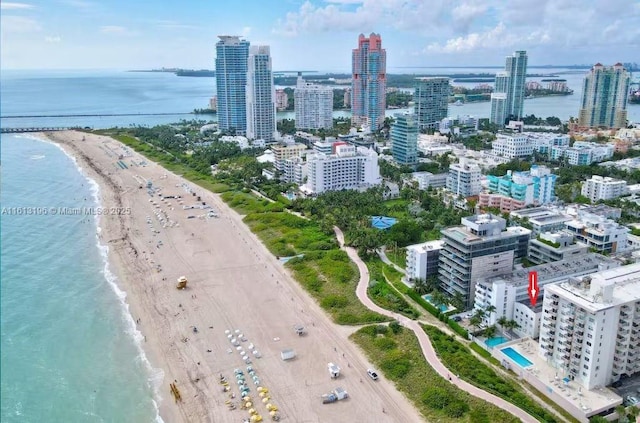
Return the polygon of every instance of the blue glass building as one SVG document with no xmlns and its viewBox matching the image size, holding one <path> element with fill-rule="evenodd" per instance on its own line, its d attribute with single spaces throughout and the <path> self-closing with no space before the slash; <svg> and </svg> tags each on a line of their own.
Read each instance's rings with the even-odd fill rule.
<svg viewBox="0 0 640 423">
<path fill-rule="evenodd" d="M 247 127 L 246 102 L 247 64 L 250 43 L 237 36 L 219 36 L 220 40 L 216 45 L 216 81 L 218 125 L 221 130 L 227 132 L 234 132 L 239 135 L 245 135 Z"/>
</svg>

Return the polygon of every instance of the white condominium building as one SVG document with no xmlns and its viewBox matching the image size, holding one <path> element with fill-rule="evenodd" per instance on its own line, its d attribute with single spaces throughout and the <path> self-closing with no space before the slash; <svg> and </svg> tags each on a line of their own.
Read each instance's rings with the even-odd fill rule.
<svg viewBox="0 0 640 423">
<path fill-rule="evenodd" d="M 576 219 L 565 223 L 565 230 L 574 236 L 576 240 L 587 245 L 596 251 L 602 253 L 613 253 L 623 251 L 627 248 L 627 234 L 631 231 L 626 227 L 621 225 L 613 220 L 587 212 L 578 212 Z"/>
<path fill-rule="evenodd" d="M 295 125 L 296 129 L 329 129 L 333 127 L 333 90 L 331 87 L 305 82 L 299 72 L 296 87 L 294 93 Z"/>
<path fill-rule="evenodd" d="M 624 180 L 618 180 L 613 178 L 594 175 L 591 178 L 583 182 L 581 191 L 582 195 L 588 198 L 593 202 L 596 202 L 602 200 L 614 199 L 628 194 L 627 182 Z"/>
<path fill-rule="evenodd" d="M 450 166 L 446 184 L 446 189 L 456 195 L 463 197 L 468 197 L 478 195 L 481 190 L 481 170 L 478 164 L 466 161 L 465 159 L 461 159 L 459 163 L 453 164 Z"/>
<path fill-rule="evenodd" d="M 509 158 L 515 158 L 528 157 L 532 155 L 534 150 L 534 143 L 525 135 L 521 135 L 509 136 L 501 134 L 498 134 L 496 140 L 492 142 L 492 154 Z"/>
<path fill-rule="evenodd" d="M 445 243 L 440 240 L 436 240 L 418 244 L 410 245 L 406 247 L 406 270 L 407 278 L 411 280 L 420 279 L 426 280 L 427 276 L 438 275 L 438 267 L 440 251 Z"/>
<path fill-rule="evenodd" d="M 246 130 L 247 138 L 253 140 L 258 139 L 262 139 L 267 142 L 273 142 L 276 138 L 277 134 L 276 127 L 276 115 L 275 92 L 272 70 L 272 64 L 269 46 L 251 46 L 249 49 L 249 55 L 247 61 L 246 86 Z"/>
<path fill-rule="evenodd" d="M 485 309 L 490 306 L 494 306 L 496 311 L 486 316 L 484 321 L 485 325 L 495 325 L 502 316 L 518 322 L 519 326 L 515 331 L 518 335 L 537 338 L 539 334 L 539 322 L 544 291 L 549 284 L 575 277 L 594 273 L 619 266 L 619 263 L 614 260 L 595 253 L 589 253 L 570 259 L 516 270 L 504 275 L 480 279 L 475 286 L 475 296 L 474 309 Z M 537 296 L 538 302 L 536 307 L 531 307 L 528 293 L 529 279 L 529 272 L 537 271 L 539 291 Z"/>
<path fill-rule="evenodd" d="M 362 147 L 357 147 L 344 143 L 334 143 L 335 154 L 328 155 L 320 153 L 313 154 L 307 157 L 308 176 L 307 183 L 300 189 L 311 194 L 318 194 L 328 191 L 351 189 L 365 189 L 382 184 L 378 162 L 378 156 L 375 151 Z"/>
<path fill-rule="evenodd" d="M 635 264 L 615 268 L 577 279 L 571 278 L 564 282 L 546 286 L 543 304 L 542 326 L 540 332 L 540 354 L 565 377 L 578 383 L 588 390 L 609 385 L 623 377 L 632 375 L 640 371 L 640 264 Z"/>
</svg>

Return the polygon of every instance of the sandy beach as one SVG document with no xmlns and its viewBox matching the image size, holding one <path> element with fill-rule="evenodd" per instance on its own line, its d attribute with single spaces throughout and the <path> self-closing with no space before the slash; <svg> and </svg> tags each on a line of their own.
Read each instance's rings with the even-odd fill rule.
<svg viewBox="0 0 640 423">
<path fill-rule="evenodd" d="M 276 405 L 282 422 L 419 422 L 423 420 L 413 405 L 384 378 L 374 382 L 365 374 L 369 364 L 364 355 L 347 337 L 355 328 L 336 326 L 308 294 L 301 289 L 284 267 L 242 223 L 242 217 L 228 207 L 219 197 L 175 175 L 108 137 L 69 131 L 44 134 L 47 138 L 60 144 L 101 187 L 101 205 L 106 212 L 100 221 L 102 242 L 109 247 L 109 258 L 121 288 L 126 292 L 132 315 L 145 339 L 143 347 L 153 367 L 162 369 L 165 375 L 160 390 L 160 414 L 165 422 L 242 422 L 250 413 L 240 407 L 240 394 L 234 373 L 235 368 L 244 371 L 254 408 L 267 421 L 271 420 L 266 406 L 258 395 L 257 386 L 247 372 L 247 365 L 252 366 L 261 386 L 269 388 L 270 404 Z M 322 405 L 321 396 L 338 387 L 348 391 L 349 399 Z M 330 361 L 341 367 L 341 377 L 331 380 L 327 367 Z M 168 385 L 174 380 L 183 400 L 175 403 Z M 295 360 L 283 361 L 280 352 L 292 348 L 296 354 Z M 188 289 L 175 289 L 179 276 L 188 278 Z M 229 381 L 231 390 L 225 393 L 219 379 L 221 374 Z M 304 325 L 307 335 L 298 336 L 295 325 Z M 252 361 L 248 364 L 243 360 L 242 351 Z M 229 410 L 229 401 L 237 406 L 235 410 Z M 230 334 L 238 345 L 231 344 Z M 203 205 L 210 208 L 188 208 Z"/>
</svg>

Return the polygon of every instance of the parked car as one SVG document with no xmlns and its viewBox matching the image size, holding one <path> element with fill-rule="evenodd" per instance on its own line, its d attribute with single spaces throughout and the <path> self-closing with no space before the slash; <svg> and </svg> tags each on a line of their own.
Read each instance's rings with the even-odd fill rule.
<svg viewBox="0 0 640 423">
<path fill-rule="evenodd" d="M 639 403 L 640 401 L 637 397 L 629 395 L 625 397 L 625 400 L 626 406 L 633 406 Z"/>
<path fill-rule="evenodd" d="M 379 377 L 376 371 L 372 369 L 368 369 L 367 372 L 368 376 L 373 380 L 378 380 Z"/>
<path fill-rule="evenodd" d="M 459 316 L 454 316 L 452 319 L 453 321 L 458 322 L 462 321 L 462 318 Z"/>
</svg>

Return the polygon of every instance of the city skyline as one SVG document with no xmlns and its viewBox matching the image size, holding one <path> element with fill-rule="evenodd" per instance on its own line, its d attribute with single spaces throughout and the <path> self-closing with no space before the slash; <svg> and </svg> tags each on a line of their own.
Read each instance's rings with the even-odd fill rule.
<svg viewBox="0 0 640 423">
<path fill-rule="evenodd" d="M 473 0 L 422 2 L 418 0 L 399 2 L 392 0 L 327 0 L 272 2 L 247 1 L 242 7 L 228 7 L 192 1 L 160 5 L 146 0 L 132 4 L 114 0 L 99 3 L 86 0 L 28 1 L 1 2 L 1 69 L 122 69 L 167 67 L 210 68 L 215 43 L 219 34 L 240 35 L 259 45 L 270 45 L 275 71 L 290 70 L 349 71 L 354 37 L 361 33 L 380 33 L 389 52 L 387 71 L 391 73 L 403 67 L 438 66 L 499 66 L 505 55 L 515 50 L 526 50 L 531 59 L 529 66 L 632 62 L 638 60 L 633 48 L 640 43 L 640 2 L 594 0 L 587 2 L 570 0 L 533 2 L 524 0 L 507 4 L 497 1 L 480 2 Z M 585 33 L 585 26 L 594 29 Z"/>
</svg>

